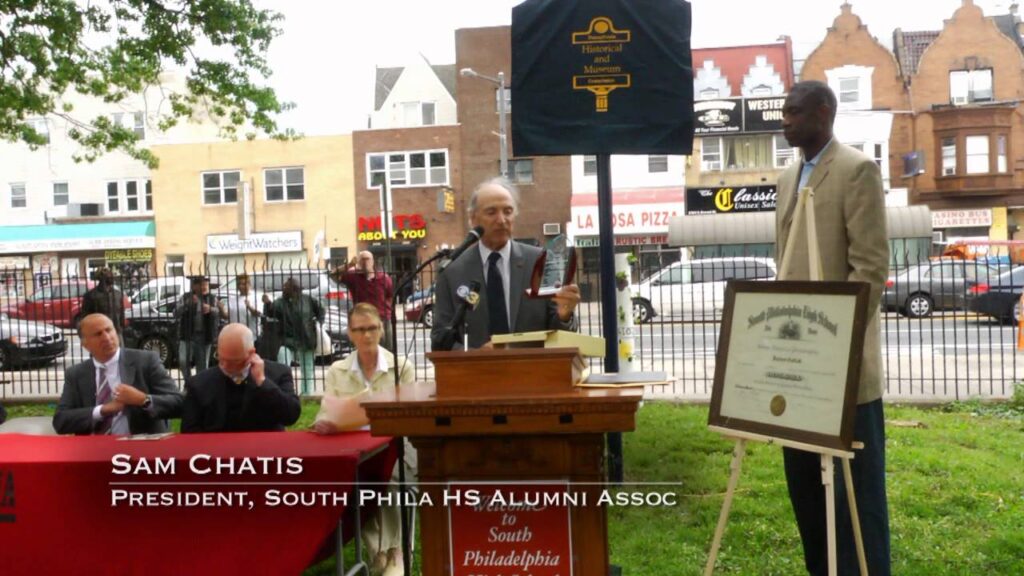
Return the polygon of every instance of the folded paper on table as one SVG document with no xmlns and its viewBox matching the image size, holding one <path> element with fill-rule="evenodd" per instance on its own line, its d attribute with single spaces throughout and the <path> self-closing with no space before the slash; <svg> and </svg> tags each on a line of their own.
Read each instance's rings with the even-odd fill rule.
<svg viewBox="0 0 1024 576">
<path fill-rule="evenodd" d="M 506 345 L 512 347 L 576 348 L 578 348 L 581 355 L 587 357 L 605 357 L 605 342 L 604 338 L 560 330 L 536 331 L 493 335 L 492 342 L 496 345 Z"/>
<path fill-rule="evenodd" d="M 322 399 L 323 407 L 323 414 L 320 419 L 329 421 L 342 431 L 355 430 L 359 429 L 368 423 L 368 419 L 360 403 L 361 398 L 370 390 L 367 388 L 356 394 L 345 397 L 339 397 L 325 394 Z"/>
</svg>

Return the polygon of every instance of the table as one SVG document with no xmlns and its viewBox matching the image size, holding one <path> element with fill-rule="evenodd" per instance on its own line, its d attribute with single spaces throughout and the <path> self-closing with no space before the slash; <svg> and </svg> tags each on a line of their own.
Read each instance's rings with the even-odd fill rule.
<svg viewBox="0 0 1024 576">
<path fill-rule="evenodd" d="M 371 437 L 368 432 L 355 432 L 323 437 L 307 432 L 182 434 L 157 440 L 129 440 L 106 436 L 54 436 L 0 435 L 0 571 L 7 575 L 71 573 L 169 575 L 192 574 L 298 574 L 311 563 L 335 529 L 345 508 L 359 503 L 351 490 L 358 470 L 361 482 L 387 482 L 397 457 L 388 438 Z M 214 500 L 197 506 L 179 498 L 200 498 L 185 495 L 212 494 Z M 294 495 L 297 505 L 272 505 L 287 493 Z M 173 505 L 145 505 L 153 493 Z M 278 500 L 267 496 L 268 490 L 280 490 Z"/>
</svg>

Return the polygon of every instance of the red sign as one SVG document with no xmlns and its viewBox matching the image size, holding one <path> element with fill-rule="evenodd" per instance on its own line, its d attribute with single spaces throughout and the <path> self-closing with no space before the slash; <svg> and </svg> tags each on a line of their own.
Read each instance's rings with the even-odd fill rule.
<svg viewBox="0 0 1024 576">
<path fill-rule="evenodd" d="M 449 508 L 452 576 L 572 576 L 572 562 L 570 519 L 570 505 L 586 505 L 585 494 L 570 492 L 568 483 L 517 483 L 513 485 L 478 485 L 463 483 L 450 483 L 447 492 L 449 496 L 459 496 Z"/>
<path fill-rule="evenodd" d="M 421 230 L 426 228 L 426 222 L 422 214 L 396 214 L 392 216 L 393 223 L 392 230 Z M 369 232 L 382 230 L 381 216 L 362 216 L 358 217 L 358 232 Z"/>
</svg>

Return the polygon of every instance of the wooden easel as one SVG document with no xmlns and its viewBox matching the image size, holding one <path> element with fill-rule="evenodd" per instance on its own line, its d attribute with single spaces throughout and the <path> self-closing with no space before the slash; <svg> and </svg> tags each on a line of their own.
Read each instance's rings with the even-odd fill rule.
<svg viewBox="0 0 1024 576">
<path fill-rule="evenodd" d="M 855 457 L 853 452 L 828 448 L 719 426 L 709 426 L 710 429 L 736 441 L 730 466 L 731 472 L 726 494 L 716 528 L 711 548 L 704 572 L 704 576 L 712 575 L 738 482 L 747 441 L 757 441 L 819 454 L 821 461 L 822 482 L 825 488 L 828 555 L 828 572 L 830 576 L 837 576 L 837 566 L 834 470 L 834 458 L 841 459 L 856 548 L 861 576 L 868 576 L 862 536 L 853 485 L 850 461 Z M 822 267 L 818 245 L 814 215 L 813 189 L 806 187 L 800 189 L 793 219 L 794 224 L 804 218 L 807 234 L 811 281 L 820 281 L 822 277 Z M 779 280 L 784 279 L 793 251 L 793 242 L 788 242 L 779 270 Z M 854 441 L 852 449 L 863 449 L 864 443 Z"/>
</svg>

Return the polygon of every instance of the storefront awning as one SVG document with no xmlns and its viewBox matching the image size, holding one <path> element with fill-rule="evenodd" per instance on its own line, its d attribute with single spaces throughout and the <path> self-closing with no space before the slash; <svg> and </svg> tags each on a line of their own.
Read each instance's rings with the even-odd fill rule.
<svg viewBox="0 0 1024 576">
<path fill-rule="evenodd" d="M 88 251 L 129 248 L 155 248 L 155 223 L 151 219 L 141 221 L 113 222 L 0 227 L 0 254 L 21 254 L 47 252 L 80 251 Z"/>
<path fill-rule="evenodd" d="M 767 244 L 775 242 L 775 212 L 749 213 L 676 216 L 669 221 L 669 245 L 676 246 L 736 245 L 741 244 Z M 927 206 L 887 207 L 887 226 L 889 238 L 932 238 L 931 212 Z"/>
</svg>

